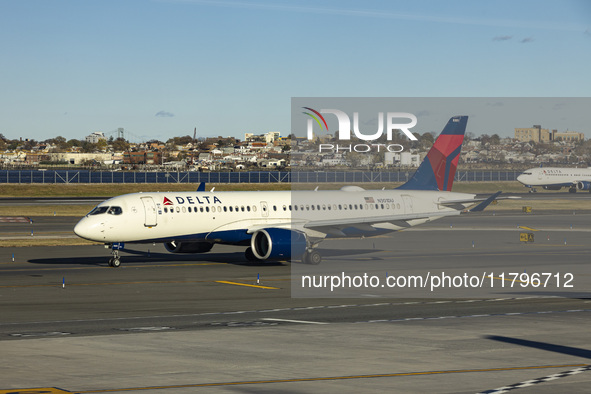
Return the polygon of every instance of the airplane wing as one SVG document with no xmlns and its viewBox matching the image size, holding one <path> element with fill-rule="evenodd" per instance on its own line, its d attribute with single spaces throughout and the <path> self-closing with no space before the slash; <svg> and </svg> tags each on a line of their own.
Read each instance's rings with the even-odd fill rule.
<svg viewBox="0 0 591 394">
<path fill-rule="evenodd" d="M 403 228 L 411 227 L 409 221 L 417 219 L 427 219 L 431 217 L 439 217 L 459 215 L 462 211 L 452 211 L 440 212 L 426 212 L 415 214 L 408 214 L 386 215 L 380 217 L 368 218 L 346 218 L 326 220 L 316 220 L 312 221 L 304 220 L 292 220 L 288 222 L 280 223 L 254 225 L 248 228 L 247 233 L 251 234 L 257 231 L 271 228 L 275 228 L 304 231 L 309 230 L 339 236 L 345 236 L 341 229 L 350 227 L 369 232 L 377 230 L 371 225 L 382 223 L 390 223 Z"/>
<path fill-rule="evenodd" d="M 483 210 L 496 199 L 499 199 L 500 191 L 488 197 L 475 197 L 471 199 L 455 200 L 443 200 L 437 203 L 446 207 L 456 209 L 453 211 L 441 211 L 414 213 L 405 214 L 385 215 L 378 217 L 370 217 L 344 218 L 324 220 L 303 220 L 293 219 L 288 222 L 268 224 L 260 224 L 249 227 L 247 233 L 253 233 L 259 230 L 271 228 L 278 228 L 305 231 L 306 229 L 328 234 L 340 236 L 346 236 L 341 230 L 348 227 L 352 227 L 364 231 L 377 231 L 372 225 L 383 223 L 390 223 L 399 227 L 404 228 L 411 227 L 410 221 L 438 217 L 454 216 L 466 212 L 477 212 Z M 480 203 L 471 209 L 466 209 L 466 205 Z"/>
<path fill-rule="evenodd" d="M 477 206 L 467 210 L 467 211 L 472 212 L 481 211 L 485 209 L 491 203 L 496 200 L 511 199 L 521 199 L 517 196 L 506 196 L 500 197 L 501 191 L 489 196 L 479 196 L 472 199 L 454 200 L 442 200 L 437 203 L 450 208 L 461 210 L 465 209 L 465 204 L 470 204 L 480 202 Z"/>
<path fill-rule="evenodd" d="M 424 212 L 416 214 L 408 214 L 386 215 L 380 217 L 358 218 L 347 218 L 327 220 L 317 220 L 308 222 L 303 226 L 304 228 L 317 229 L 322 227 L 345 226 L 357 227 L 358 226 L 363 226 L 367 227 L 369 225 L 383 223 L 401 223 L 416 219 L 424 219 L 432 217 L 437 217 L 452 216 L 460 214 L 460 211 L 449 211 L 445 212 Z"/>
</svg>

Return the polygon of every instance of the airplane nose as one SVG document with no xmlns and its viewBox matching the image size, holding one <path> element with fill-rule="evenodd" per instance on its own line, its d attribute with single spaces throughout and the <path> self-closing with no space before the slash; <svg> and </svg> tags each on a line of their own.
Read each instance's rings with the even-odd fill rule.
<svg viewBox="0 0 591 394">
<path fill-rule="evenodd" d="M 86 224 L 84 219 L 81 219 L 76 225 L 73 230 L 76 235 L 82 238 L 86 239 L 93 240 L 91 228 L 87 222 Z"/>
<path fill-rule="evenodd" d="M 85 227 L 81 220 L 75 226 L 73 230 L 76 235 L 82 238 L 86 238 L 85 236 L 86 234 Z"/>
</svg>

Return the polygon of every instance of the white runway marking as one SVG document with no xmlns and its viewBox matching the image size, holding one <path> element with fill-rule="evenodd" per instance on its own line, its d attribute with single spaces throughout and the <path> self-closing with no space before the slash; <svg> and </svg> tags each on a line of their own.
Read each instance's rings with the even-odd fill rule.
<svg viewBox="0 0 591 394">
<path fill-rule="evenodd" d="M 319 325 L 324 324 L 328 324 L 330 323 L 320 322 L 309 321 L 297 320 L 284 319 L 274 318 L 264 318 L 261 320 L 269 321 L 288 322 L 296 323 L 309 324 L 317 324 Z"/>
</svg>

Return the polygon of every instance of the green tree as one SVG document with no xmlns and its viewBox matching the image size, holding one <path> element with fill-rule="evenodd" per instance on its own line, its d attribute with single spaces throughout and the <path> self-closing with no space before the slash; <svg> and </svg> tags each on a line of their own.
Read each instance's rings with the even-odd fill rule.
<svg viewBox="0 0 591 394">
<path fill-rule="evenodd" d="M 111 145 L 114 151 L 128 151 L 130 146 L 130 145 L 125 139 L 121 138 L 118 138 L 112 142 Z"/>
<path fill-rule="evenodd" d="M 85 141 L 85 142 L 82 143 L 82 152 L 85 153 L 92 153 L 96 151 L 97 149 L 97 144 Z"/>
<path fill-rule="evenodd" d="M 67 141 L 67 146 L 70 147 L 80 147 L 84 144 L 79 140 L 75 139 L 71 139 Z"/>
</svg>

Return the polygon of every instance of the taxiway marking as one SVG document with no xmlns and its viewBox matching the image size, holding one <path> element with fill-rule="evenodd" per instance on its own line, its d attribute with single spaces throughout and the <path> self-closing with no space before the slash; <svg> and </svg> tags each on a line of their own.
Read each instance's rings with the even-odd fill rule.
<svg viewBox="0 0 591 394">
<path fill-rule="evenodd" d="M 241 286 L 251 287 L 265 289 L 279 289 L 281 288 L 267 286 L 257 285 L 241 283 L 237 282 L 225 281 L 214 281 L 217 283 L 234 285 Z"/>
<path fill-rule="evenodd" d="M 331 381 L 359 379 L 384 378 L 393 377 L 418 376 L 437 375 L 468 373 L 497 372 L 508 371 L 531 370 L 537 370 L 557 368 L 582 367 L 589 367 L 591 364 L 564 364 L 562 365 L 547 365 L 515 367 L 488 368 L 478 369 L 448 370 L 410 372 L 360 375 L 336 376 L 315 377 L 284 379 L 257 380 L 247 381 L 220 382 L 177 385 L 142 387 L 135 387 L 112 389 L 104 389 L 77 391 L 78 394 L 115 392 L 150 390 L 160 390 L 186 388 L 232 386 L 281 383 Z"/>
<path fill-rule="evenodd" d="M 320 325 L 324 324 L 328 324 L 330 323 L 322 322 L 309 321 L 299 320 L 284 319 L 274 318 L 264 318 L 260 320 L 263 320 L 268 321 L 287 322 L 297 323 L 308 324 L 315 324 Z"/>
</svg>

